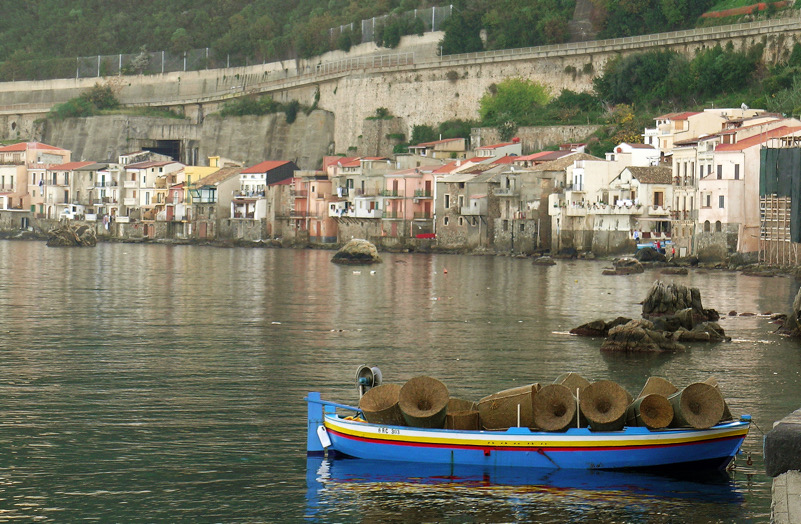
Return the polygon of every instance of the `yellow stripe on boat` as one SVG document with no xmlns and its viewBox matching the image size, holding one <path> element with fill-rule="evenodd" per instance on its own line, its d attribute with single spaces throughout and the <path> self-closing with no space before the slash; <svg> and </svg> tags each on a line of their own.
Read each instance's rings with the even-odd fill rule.
<svg viewBox="0 0 801 524">
<path fill-rule="evenodd" d="M 535 439 L 544 435 L 538 432 L 523 435 L 503 432 L 488 434 L 480 431 L 476 434 L 461 432 L 457 435 L 443 435 L 443 430 L 435 435 L 426 435 L 429 431 L 420 431 L 410 427 L 367 426 L 363 423 L 345 423 L 340 419 L 326 416 L 325 421 L 326 428 L 351 437 L 401 443 L 411 443 L 452 446 L 499 447 L 584 447 L 628 447 L 662 445 L 671 445 L 745 436 L 748 431 L 748 427 L 716 428 L 704 430 L 682 429 L 659 430 L 637 435 L 617 435 L 601 432 L 585 435 L 558 433 L 548 433 L 545 438 Z"/>
</svg>

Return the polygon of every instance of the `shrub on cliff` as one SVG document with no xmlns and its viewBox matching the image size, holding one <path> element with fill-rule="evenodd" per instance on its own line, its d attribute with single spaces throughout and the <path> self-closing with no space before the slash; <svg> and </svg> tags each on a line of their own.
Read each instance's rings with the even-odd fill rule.
<svg viewBox="0 0 801 524">
<path fill-rule="evenodd" d="M 104 110 L 109 110 L 118 108 L 120 104 L 110 85 L 105 85 L 95 84 L 93 88 L 77 97 L 70 100 L 62 104 L 58 104 L 51 109 L 50 115 L 57 119 L 61 119 L 75 117 L 86 117 L 98 114 Z"/>
</svg>

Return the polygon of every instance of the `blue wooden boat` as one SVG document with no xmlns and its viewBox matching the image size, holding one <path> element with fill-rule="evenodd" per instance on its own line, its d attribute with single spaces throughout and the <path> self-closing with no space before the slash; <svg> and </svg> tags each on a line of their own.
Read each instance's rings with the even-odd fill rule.
<svg viewBox="0 0 801 524">
<path fill-rule="evenodd" d="M 516 467 L 548 469 L 618 470 L 639 469 L 725 469 L 739 451 L 750 427 L 750 416 L 743 416 L 739 420 L 722 423 L 707 429 L 674 429 L 650 430 L 644 427 L 626 427 L 619 431 L 592 431 L 587 428 L 573 428 L 561 433 L 534 431 L 525 427 L 516 427 L 503 431 L 474 431 L 418 428 L 367 423 L 358 417 L 337 414 L 337 408 L 359 411 L 356 407 L 322 400 L 318 392 L 307 395 L 308 413 L 307 455 L 331 454 L 373 460 L 496 467 Z"/>
</svg>

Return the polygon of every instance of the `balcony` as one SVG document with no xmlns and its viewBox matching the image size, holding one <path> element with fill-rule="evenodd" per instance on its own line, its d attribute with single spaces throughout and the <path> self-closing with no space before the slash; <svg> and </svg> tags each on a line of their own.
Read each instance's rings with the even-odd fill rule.
<svg viewBox="0 0 801 524">
<path fill-rule="evenodd" d="M 571 205 L 564 208 L 565 214 L 567 216 L 588 216 L 588 208 L 584 206 L 575 206 Z"/>
<path fill-rule="evenodd" d="M 432 193 L 430 190 L 418 189 L 414 191 L 414 197 L 417 198 L 430 198 L 432 197 Z"/>
<path fill-rule="evenodd" d="M 139 187 L 138 182 L 136 181 L 124 181 L 123 183 L 123 187 L 127 189 L 135 189 Z"/>
<path fill-rule="evenodd" d="M 519 195 L 519 191 L 515 188 L 498 188 L 494 191 L 496 196 L 504 197 L 515 196 Z"/>
<path fill-rule="evenodd" d="M 670 215 L 670 211 L 666 208 L 662 206 L 647 206 L 647 214 L 650 216 L 662 216 L 666 217 Z"/>
<path fill-rule="evenodd" d="M 430 212 L 414 212 L 413 219 L 416 220 L 429 220 L 433 218 L 432 213 Z"/>
<path fill-rule="evenodd" d="M 136 206 L 137 204 L 137 198 L 124 198 L 123 201 L 123 205 L 130 207 L 132 206 Z"/>
<path fill-rule="evenodd" d="M 382 218 L 387 219 L 398 219 L 403 218 L 402 213 L 401 213 L 397 211 L 392 210 L 388 211 L 384 211 L 382 217 Z"/>
<path fill-rule="evenodd" d="M 308 197 L 308 190 L 291 190 L 290 192 L 290 196 L 296 198 L 304 198 Z"/>
<path fill-rule="evenodd" d="M 403 192 L 401 192 L 397 190 L 389 190 L 385 189 L 380 191 L 380 196 L 390 198 L 403 198 L 404 196 Z"/>
<path fill-rule="evenodd" d="M 240 191 L 234 191 L 234 196 L 237 198 L 255 198 L 264 197 L 265 195 L 264 191 Z"/>
</svg>

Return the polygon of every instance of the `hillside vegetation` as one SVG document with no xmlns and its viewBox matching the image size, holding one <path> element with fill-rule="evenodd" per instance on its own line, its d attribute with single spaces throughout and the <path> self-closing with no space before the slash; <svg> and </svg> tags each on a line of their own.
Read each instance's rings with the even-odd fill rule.
<svg viewBox="0 0 801 524">
<path fill-rule="evenodd" d="M 188 50 L 209 48 L 210 57 L 222 57 L 240 64 L 319 55 L 333 49 L 345 50 L 362 41 L 360 21 L 389 14 L 375 28 L 374 40 L 379 46 L 396 47 L 402 35 L 420 33 L 430 28 L 430 21 L 413 17 L 414 9 L 452 5 L 452 15 L 444 24 L 445 35 L 440 49 L 446 54 L 549 44 L 565 42 L 569 37 L 568 25 L 575 11 L 575 0 L 454 0 L 443 2 L 415 0 L 142 0 L 135 2 L 116 0 L 30 0 L 22 2 L 7 2 L 0 20 L 0 81 L 74 76 L 75 57 L 140 53 L 144 51 L 166 51 L 179 56 Z M 713 7 L 715 0 L 592 0 L 592 23 L 599 37 L 618 37 L 692 27 L 701 23 L 699 15 Z M 137 73 L 136 67 L 122 73 Z M 717 20 L 712 23 L 730 22 L 734 20 Z"/>
</svg>

